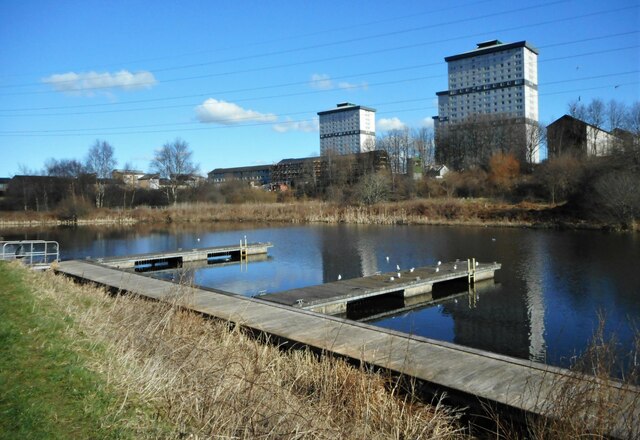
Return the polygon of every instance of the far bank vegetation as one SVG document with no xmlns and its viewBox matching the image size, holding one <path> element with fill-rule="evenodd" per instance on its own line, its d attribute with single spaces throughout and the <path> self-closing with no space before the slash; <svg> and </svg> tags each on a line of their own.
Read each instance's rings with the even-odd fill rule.
<svg viewBox="0 0 640 440">
<path fill-rule="evenodd" d="M 282 190 L 257 188 L 238 181 L 229 181 L 219 184 L 208 182 L 190 186 L 179 186 L 175 178 L 197 170 L 187 143 L 179 139 L 164 146 L 180 144 L 181 154 L 172 155 L 185 161 L 180 167 L 164 168 L 158 164 L 172 163 L 171 158 L 155 158 L 152 168 L 170 184 L 163 189 L 135 188 L 107 178 L 106 169 L 114 166 L 113 149 L 108 143 L 99 140 L 90 150 L 86 161 L 49 159 L 44 170 L 27 172 L 22 180 L 11 186 L 0 202 L 1 222 L 56 221 L 86 222 L 191 221 L 269 221 L 379 223 L 509 224 L 637 229 L 640 215 L 640 102 L 628 108 L 614 101 L 607 105 L 595 99 L 591 104 L 570 103 L 569 110 L 571 114 L 605 130 L 623 127 L 628 136 L 615 145 L 607 156 L 588 156 L 569 151 L 554 155 L 541 163 L 531 163 L 538 145 L 546 143 L 545 126 L 536 126 L 526 141 L 526 148 L 514 148 L 516 135 L 506 130 L 497 130 L 494 120 L 469 123 L 456 131 L 452 139 L 441 141 L 436 151 L 433 131 L 425 128 L 392 130 L 380 135 L 375 147 L 388 153 L 388 169 L 382 171 L 369 168 L 353 174 L 354 163 L 345 157 L 333 156 L 322 180 L 306 168 Z M 430 177 L 427 171 L 436 161 L 448 164 L 450 171 L 441 178 Z"/>
</svg>

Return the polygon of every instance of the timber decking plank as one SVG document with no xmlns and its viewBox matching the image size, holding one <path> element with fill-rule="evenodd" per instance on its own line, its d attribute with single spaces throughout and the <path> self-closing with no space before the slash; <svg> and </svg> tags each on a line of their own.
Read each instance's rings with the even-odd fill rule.
<svg viewBox="0 0 640 440">
<path fill-rule="evenodd" d="M 557 368 L 442 342 L 408 335 L 363 324 L 284 306 L 259 299 L 246 298 L 222 292 L 213 292 L 196 288 L 182 288 L 168 282 L 85 262 L 61 262 L 56 271 L 160 300 L 177 301 L 182 306 L 295 342 L 349 357 L 454 390 L 531 412 L 544 412 L 548 397 L 552 396 L 558 385 L 563 384 L 572 373 Z M 635 423 L 640 423 L 640 410 L 637 403 L 640 398 L 640 391 L 636 388 L 623 389 L 614 382 L 607 382 L 612 393 L 617 393 L 621 404 L 629 408 L 629 415 Z M 618 433 L 625 432 L 621 420 Z M 315 289 L 318 293 L 324 289 Z"/>
<path fill-rule="evenodd" d="M 331 282 L 318 286 L 312 286 L 293 289 L 268 295 L 264 299 L 271 302 L 304 308 L 311 308 L 316 309 L 325 305 L 356 300 L 367 297 L 381 295 L 416 287 L 429 286 L 435 283 L 458 279 L 468 278 L 467 265 L 466 261 L 457 263 L 445 263 L 437 267 L 427 267 L 417 268 L 412 272 L 405 270 L 400 272 L 402 277 L 397 277 L 397 272 L 391 272 L 364 277 Z M 501 266 L 496 263 L 492 264 L 482 263 L 476 268 L 481 273 L 491 273 L 499 270 Z M 452 268 L 457 264 L 457 270 Z"/>
</svg>

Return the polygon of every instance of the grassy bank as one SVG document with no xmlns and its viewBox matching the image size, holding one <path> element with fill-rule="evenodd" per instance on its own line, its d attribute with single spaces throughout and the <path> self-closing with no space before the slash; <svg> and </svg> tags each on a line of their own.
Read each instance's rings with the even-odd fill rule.
<svg viewBox="0 0 640 440">
<path fill-rule="evenodd" d="M 100 209 L 77 219 L 78 225 L 116 225 L 142 223 L 200 223 L 221 221 L 308 223 L 397 224 L 485 225 L 498 226 L 596 228 L 612 227 L 612 225 L 582 220 L 556 205 L 525 203 L 511 204 L 485 199 L 446 199 L 422 199 L 400 202 L 381 203 L 371 206 L 344 205 L 314 201 L 288 203 L 200 204 L 185 204 L 158 209 L 140 208 L 124 211 Z M 0 214 L 0 227 L 54 225 L 66 223 L 56 218 L 55 213 L 6 212 Z"/>
<path fill-rule="evenodd" d="M 131 408 L 124 405 L 118 391 L 113 388 L 105 376 L 98 374 L 91 368 L 91 362 L 104 356 L 103 347 L 82 337 L 74 316 L 66 311 L 62 303 L 48 301 L 53 290 L 38 291 L 34 289 L 34 275 L 19 267 L 0 263 L 0 438 L 12 439 L 21 438 L 63 439 L 70 438 L 134 438 L 135 429 L 129 423 L 136 418 Z M 86 298 L 85 305 L 91 307 L 92 299 Z"/>
<path fill-rule="evenodd" d="M 450 439 L 468 438 L 459 427 L 456 414 L 442 405 L 425 405 L 392 387 L 388 378 L 350 366 L 342 361 L 313 355 L 305 351 L 283 352 L 276 347 L 258 342 L 238 329 L 167 305 L 126 296 L 112 297 L 95 288 L 78 285 L 50 273 L 33 273 L 17 265 L 0 264 L 1 300 L 0 431 L 5 438 L 292 438 L 417 438 Z"/>
</svg>

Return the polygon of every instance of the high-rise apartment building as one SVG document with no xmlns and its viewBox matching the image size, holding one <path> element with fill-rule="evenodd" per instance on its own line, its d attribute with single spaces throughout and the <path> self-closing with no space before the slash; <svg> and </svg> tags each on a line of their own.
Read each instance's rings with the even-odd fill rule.
<svg viewBox="0 0 640 440">
<path fill-rule="evenodd" d="M 351 154 L 371 151 L 375 150 L 375 109 L 344 102 L 337 105 L 336 109 L 318 112 L 319 118 L 320 142 L 320 153 L 324 156 L 332 153 L 339 154 Z"/>
<path fill-rule="evenodd" d="M 433 117 L 437 136 L 459 124 L 475 120 L 499 120 L 522 124 L 530 127 L 538 123 L 538 83 L 537 64 L 538 50 L 526 41 L 505 44 L 496 39 L 477 44 L 477 49 L 444 58 L 448 66 L 448 90 L 437 93 L 438 99 L 438 116 Z M 534 156 L 529 161 L 538 162 L 537 148 Z"/>
</svg>

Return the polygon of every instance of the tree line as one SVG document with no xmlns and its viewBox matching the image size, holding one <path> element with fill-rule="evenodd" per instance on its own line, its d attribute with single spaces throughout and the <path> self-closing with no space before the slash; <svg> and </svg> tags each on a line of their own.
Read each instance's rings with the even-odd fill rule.
<svg viewBox="0 0 640 440">
<path fill-rule="evenodd" d="M 2 209 L 46 210 L 59 209 L 63 216 L 97 207 L 117 207 L 128 208 L 140 205 L 166 205 L 180 201 L 199 201 L 219 203 L 269 202 L 293 200 L 317 199 L 346 204 L 373 204 L 378 202 L 443 197 L 483 197 L 503 200 L 510 203 L 531 202 L 549 203 L 561 211 L 570 211 L 578 217 L 609 220 L 626 226 L 640 218 L 640 130 L 640 103 L 626 105 L 613 101 L 606 104 L 596 99 L 590 103 L 572 102 L 568 104 L 568 113 L 604 130 L 625 130 L 621 141 L 607 157 L 584 157 L 569 153 L 551 157 L 539 164 L 531 159 L 546 141 L 546 133 L 542 124 L 523 134 L 508 123 L 502 127 L 497 117 L 479 117 L 457 126 L 446 143 L 440 143 L 430 128 L 390 130 L 377 136 L 375 149 L 385 151 L 389 166 L 382 168 L 353 156 L 327 155 L 321 165 L 311 160 L 306 161 L 290 183 L 289 191 L 280 192 L 255 189 L 238 182 L 227 182 L 221 185 L 207 184 L 186 190 L 178 176 L 198 171 L 187 143 L 179 139 L 167 143 L 156 152 L 149 169 L 165 179 L 162 191 L 128 188 L 110 179 L 110 174 L 117 164 L 112 146 L 104 141 L 97 141 L 90 147 L 84 162 L 73 159 L 49 159 L 41 172 L 33 173 L 18 185 L 13 185 L 2 203 Z M 438 163 L 447 165 L 451 171 L 441 179 L 412 175 L 412 169 L 416 162 L 423 171 Z"/>
<path fill-rule="evenodd" d="M 0 205 L 1 210 L 25 210 L 45 211 L 56 209 L 68 212 L 73 216 L 92 208 L 115 207 L 130 207 L 140 204 L 162 205 L 179 202 L 180 189 L 183 185 L 184 177 L 198 172 L 198 165 L 193 162 L 191 150 L 186 142 L 179 139 L 166 143 L 156 151 L 149 167 L 151 173 L 157 174 L 159 179 L 163 179 L 162 192 L 129 188 L 113 178 L 112 174 L 118 164 L 113 146 L 107 141 L 97 140 L 89 147 L 84 160 L 48 158 L 42 170 L 32 170 L 20 165 L 19 173 L 14 176 Z M 127 162 L 122 169 L 131 170 L 132 166 Z"/>
</svg>

